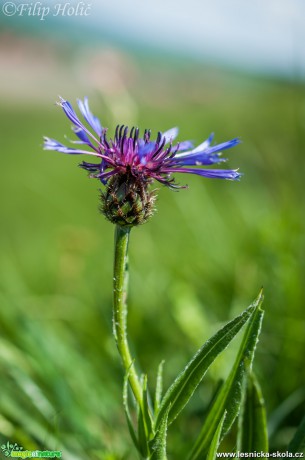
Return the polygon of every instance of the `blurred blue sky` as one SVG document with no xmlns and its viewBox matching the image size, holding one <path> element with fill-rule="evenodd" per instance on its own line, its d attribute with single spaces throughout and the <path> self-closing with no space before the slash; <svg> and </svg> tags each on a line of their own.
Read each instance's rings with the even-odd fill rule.
<svg viewBox="0 0 305 460">
<path fill-rule="evenodd" d="M 257 72 L 278 73 L 292 76 L 305 77 L 305 0 L 254 0 L 250 1 L 236 0 L 216 0 L 212 1 L 202 0 L 135 0 L 130 1 L 114 0 L 92 0 L 91 26 L 111 36 L 125 40 L 142 47 L 149 45 L 168 52 L 173 52 L 211 61 L 216 63 L 220 61 L 224 63 Z"/>
<path fill-rule="evenodd" d="M 50 33 L 72 39 L 77 38 L 79 42 L 98 46 L 101 42 L 139 49 L 147 53 L 154 51 L 184 58 L 190 57 L 213 64 L 223 64 L 257 73 L 275 74 L 292 78 L 305 78 L 305 0 L 254 0 L 250 1 L 236 0 L 128 0 L 85 0 L 81 3 L 77 0 L 41 0 L 40 5 L 49 6 L 54 13 L 55 3 L 75 7 L 80 3 L 85 7 L 90 5 L 88 16 L 67 15 L 63 17 L 50 14 L 43 22 L 38 18 L 25 14 L 6 17 L 1 10 L 0 20 L 4 25 Z M 16 6 L 24 1 L 15 0 Z M 2 5 L 8 2 L 2 0 Z M 29 5 L 37 3 L 32 1 Z"/>
</svg>

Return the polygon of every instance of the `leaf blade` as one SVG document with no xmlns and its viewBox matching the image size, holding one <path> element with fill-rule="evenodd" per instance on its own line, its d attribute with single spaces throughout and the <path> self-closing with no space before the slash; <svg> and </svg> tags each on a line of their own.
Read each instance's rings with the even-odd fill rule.
<svg viewBox="0 0 305 460">
<path fill-rule="evenodd" d="M 151 445 L 151 449 L 153 453 L 152 452 L 151 460 L 167 460 L 166 447 L 167 434 L 168 420 L 168 415 L 170 408 L 171 407 L 169 407 L 163 418 L 158 430 Z"/>
<path fill-rule="evenodd" d="M 254 303 L 255 309 L 249 321 L 235 361 L 232 369 L 228 377 L 219 392 L 205 420 L 204 424 L 190 455 L 190 460 L 198 460 L 199 450 L 206 454 L 219 422 L 225 410 L 227 410 L 227 416 L 224 422 L 221 436 L 221 440 L 230 429 L 239 411 L 242 395 L 242 388 L 243 380 L 246 374 L 251 368 L 255 350 L 261 328 L 263 313 L 261 306 L 263 297 L 261 292 Z"/>
<path fill-rule="evenodd" d="M 267 423 L 265 405 L 260 386 L 254 374 L 255 373 L 249 373 L 246 379 L 245 386 L 245 392 L 239 417 L 238 433 L 237 446 L 237 450 L 241 452 L 252 452 L 259 451 L 268 452 L 268 440 Z"/>
<path fill-rule="evenodd" d="M 217 455 L 218 448 L 220 443 L 220 439 L 224 421 L 227 414 L 227 412 L 225 411 L 219 423 L 216 431 L 212 440 L 207 456 L 207 460 L 215 460 Z"/>
<path fill-rule="evenodd" d="M 152 422 L 148 405 L 147 384 L 147 377 L 145 374 L 142 378 L 142 405 L 138 407 L 138 439 L 139 447 L 140 451 L 144 458 L 149 457 L 150 453 L 149 444 L 149 440 L 152 434 Z"/>
<path fill-rule="evenodd" d="M 181 372 L 167 391 L 162 400 L 156 423 L 157 428 L 164 414 L 169 406 L 171 406 L 168 419 L 170 424 L 175 419 L 187 403 L 191 397 L 204 376 L 209 367 L 216 358 L 229 344 L 242 327 L 249 319 L 255 310 L 256 304 L 255 302 L 240 315 L 228 323 L 201 347 L 189 362 L 182 372 Z"/>
</svg>

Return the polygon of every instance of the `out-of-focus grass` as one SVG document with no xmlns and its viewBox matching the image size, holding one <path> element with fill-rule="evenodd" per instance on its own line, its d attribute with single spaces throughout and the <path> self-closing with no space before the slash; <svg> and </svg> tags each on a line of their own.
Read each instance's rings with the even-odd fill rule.
<svg viewBox="0 0 305 460">
<path fill-rule="evenodd" d="M 217 143 L 239 135 L 244 143 L 228 153 L 230 160 L 229 167 L 238 167 L 245 174 L 240 183 L 179 176 L 179 183 L 189 183 L 189 189 L 177 193 L 160 188 L 157 215 L 146 225 L 132 231 L 130 250 L 131 271 L 129 331 L 138 367 L 147 372 L 152 385 L 158 363 L 165 358 L 165 386 L 169 383 L 193 353 L 220 325 L 248 305 L 263 284 L 265 291 L 266 318 L 255 362 L 270 413 L 293 391 L 301 391 L 305 381 L 304 354 L 305 343 L 304 288 L 304 150 L 305 146 L 304 87 L 237 76 L 207 76 L 203 70 L 177 72 L 168 70 L 164 79 L 157 78 L 152 67 L 143 77 L 133 96 L 138 107 L 140 127 L 165 130 L 175 125 L 180 127 L 181 139 L 202 140 L 214 130 Z M 14 439 L 29 449 L 44 445 L 51 449 L 62 448 L 66 459 L 115 459 L 129 453 L 129 441 L 121 406 L 122 372 L 111 334 L 111 300 L 113 228 L 97 213 L 99 182 L 87 179 L 85 173 L 76 167 L 79 159 L 53 152 L 44 152 L 41 147 L 43 134 L 62 140 L 64 133 L 69 134 L 69 124 L 60 111 L 52 106 L 41 109 L 3 106 L 0 110 L 2 137 L 0 259 L 1 264 L 0 359 L 1 368 L 0 419 L 1 440 Z M 183 458 L 187 444 L 195 436 L 216 383 L 229 369 L 232 352 L 227 352 L 213 367 L 206 382 L 186 410 L 184 422 L 176 422 L 169 439 L 174 458 Z M 302 395 L 282 423 L 282 441 L 301 417 Z M 91 97 L 94 112 L 103 119 L 103 104 Z"/>
</svg>

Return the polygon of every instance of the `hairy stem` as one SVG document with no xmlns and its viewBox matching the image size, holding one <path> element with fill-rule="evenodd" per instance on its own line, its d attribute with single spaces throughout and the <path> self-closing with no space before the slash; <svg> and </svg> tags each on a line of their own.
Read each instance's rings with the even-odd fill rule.
<svg viewBox="0 0 305 460">
<path fill-rule="evenodd" d="M 117 225 L 115 232 L 115 247 L 114 270 L 114 287 L 113 324 L 113 332 L 118 350 L 122 360 L 125 370 L 128 374 L 129 382 L 134 395 L 139 405 L 142 406 L 142 391 L 138 376 L 135 369 L 129 348 L 127 336 L 127 302 L 128 274 L 127 254 L 130 229 Z"/>
</svg>

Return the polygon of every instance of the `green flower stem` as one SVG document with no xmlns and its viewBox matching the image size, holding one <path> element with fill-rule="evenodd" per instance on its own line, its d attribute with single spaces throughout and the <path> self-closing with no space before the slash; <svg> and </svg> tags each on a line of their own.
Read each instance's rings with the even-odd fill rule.
<svg viewBox="0 0 305 460">
<path fill-rule="evenodd" d="M 128 272 L 127 259 L 128 245 L 130 229 L 117 225 L 115 232 L 115 247 L 114 270 L 114 294 L 113 317 L 113 332 L 119 353 L 121 357 L 126 373 L 128 373 L 129 382 L 134 395 L 140 407 L 142 407 L 142 390 L 140 382 L 133 363 L 129 348 L 127 336 L 127 302 Z"/>
</svg>

